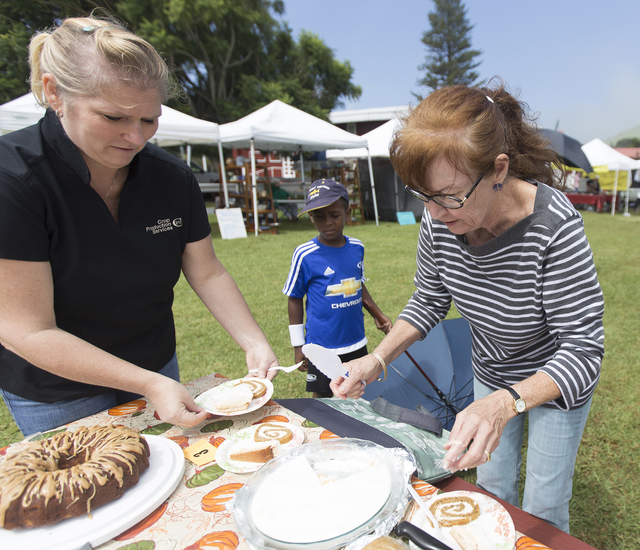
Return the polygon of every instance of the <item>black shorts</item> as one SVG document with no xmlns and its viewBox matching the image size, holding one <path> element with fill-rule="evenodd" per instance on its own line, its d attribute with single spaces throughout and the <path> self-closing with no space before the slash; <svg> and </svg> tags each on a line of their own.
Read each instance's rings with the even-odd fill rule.
<svg viewBox="0 0 640 550">
<path fill-rule="evenodd" d="M 330 386 L 331 380 L 321 372 L 309 361 L 308 366 L 306 389 L 307 392 L 326 393 L 332 393 Z M 361 348 L 345 354 L 339 355 L 340 358 L 343 363 L 362 357 L 368 354 L 367 347 L 366 345 Z"/>
</svg>

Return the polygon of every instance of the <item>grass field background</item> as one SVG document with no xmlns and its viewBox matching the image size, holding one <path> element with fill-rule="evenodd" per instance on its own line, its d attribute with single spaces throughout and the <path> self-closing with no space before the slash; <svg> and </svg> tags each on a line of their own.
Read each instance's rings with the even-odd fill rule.
<svg viewBox="0 0 640 550">
<path fill-rule="evenodd" d="M 574 482 L 574 496 L 571 503 L 571 531 L 573 535 L 601 550 L 640 549 L 640 490 L 638 480 L 640 472 L 640 404 L 640 368 L 640 217 L 583 212 L 587 235 L 591 244 L 599 277 L 605 295 L 605 356 L 600 383 L 596 391 L 577 461 Z M 288 340 L 287 298 L 281 293 L 295 246 L 315 236 L 315 230 L 306 217 L 297 223 L 284 222 L 279 235 L 250 235 L 247 239 L 221 240 L 215 219 L 212 215 L 213 239 L 217 254 L 239 285 L 252 311 L 283 365 L 293 364 L 293 353 Z M 365 267 L 368 288 L 376 302 L 390 318 L 395 319 L 412 293 L 418 226 L 383 222 L 377 227 L 372 221 L 362 226 L 349 226 L 344 233 L 362 240 L 366 246 Z M 178 337 L 178 355 L 183 380 L 189 380 L 214 372 L 219 372 L 233 379 L 246 373 L 244 354 L 211 316 L 182 278 L 175 290 L 174 310 Z M 278 375 L 274 382 L 276 398 L 306 397 L 304 375 L 297 372 Z M 4 404 L 0 400 L 0 447 L 22 439 Z M 365 324 L 371 350 L 383 337 L 366 313 Z M 467 472 L 466 479 L 474 481 L 474 472 Z M 454 309 L 449 317 L 458 316 Z"/>
</svg>

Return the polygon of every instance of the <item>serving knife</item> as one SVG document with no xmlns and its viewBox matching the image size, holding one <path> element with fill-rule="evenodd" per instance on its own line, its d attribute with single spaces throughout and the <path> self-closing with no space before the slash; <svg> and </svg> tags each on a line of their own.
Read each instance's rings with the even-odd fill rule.
<svg viewBox="0 0 640 550">
<path fill-rule="evenodd" d="M 405 521 L 403 521 L 395 527 L 395 531 L 398 536 L 403 536 L 408 538 L 416 545 L 422 549 L 427 550 L 453 550 L 452 548 L 412 523 Z"/>
<path fill-rule="evenodd" d="M 349 377 L 349 371 L 342 366 L 342 362 L 340 358 L 335 352 L 316 344 L 306 344 L 302 346 L 302 353 L 326 376 L 332 380 L 339 377 Z"/>
</svg>

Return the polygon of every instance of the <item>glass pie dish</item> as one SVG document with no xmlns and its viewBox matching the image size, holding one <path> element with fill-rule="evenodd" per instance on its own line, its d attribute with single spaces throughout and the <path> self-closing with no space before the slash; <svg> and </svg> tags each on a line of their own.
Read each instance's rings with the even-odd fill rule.
<svg viewBox="0 0 640 550">
<path fill-rule="evenodd" d="M 319 441 L 299 446 L 271 460 L 250 478 L 236 494 L 233 503 L 236 526 L 251 547 L 257 550 L 332 550 L 344 547 L 359 538 L 377 532 L 377 536 L 388 533 L 403 515 L 407 505 L 406 485 L 416 466 L 415 458 L 403 448 L 389 449 L 370 442 L 356 439 L 336 439 Z"/>
</svg>

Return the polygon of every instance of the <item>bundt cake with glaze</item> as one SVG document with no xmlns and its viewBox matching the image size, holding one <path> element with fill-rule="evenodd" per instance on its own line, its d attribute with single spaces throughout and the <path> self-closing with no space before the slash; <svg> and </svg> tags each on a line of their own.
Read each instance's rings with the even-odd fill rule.
<svg viewBox="0 0 640 550">
<path fill-rule="evenodd" d="M 132 429 L 112 426 L 92 426 L 56 434 L 48 439 L 32 442 L 26 447 L 9 456 L 0 465 L 0 526 L 6 529 L 21 527 L 35 527 L 54 524 L 64 519 L 90 513 L 94 509 L 118 498 L 129 488 L 138 483 L 140 475 L 149 467 L 149 448 L 145 439 Z"/>
</svg>

